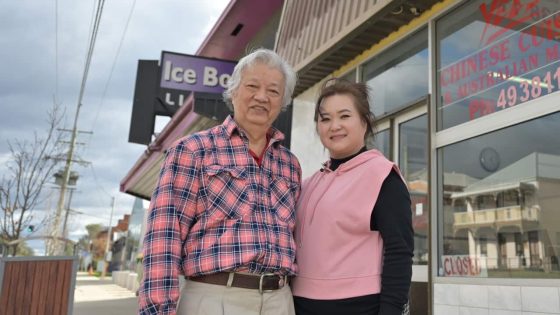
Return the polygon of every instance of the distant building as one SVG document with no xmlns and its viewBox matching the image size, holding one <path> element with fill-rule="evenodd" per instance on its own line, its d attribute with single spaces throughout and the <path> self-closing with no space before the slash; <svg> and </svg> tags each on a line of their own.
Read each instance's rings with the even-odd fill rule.
<svg viewBox="0 0 560 315">
<path fill-rule="evenodd" d="M 139 198 L 136 198 L 133 205 L 132 212 L 130 216 L 129 226 L 127 235 L 126 246 L 126 251 L 123 262 L 123 269 L 137 272 L 139 267 L 141 269 L 142 247 L 142 242 L 144 234 L 146 222 L 146 214 L 149 203 L 146 201 Z"/>
<path fill-rule="evenodd" d="M 115 270 L 121 270 L 123 264 L 125 252 L 125 247 L 127 239 L 130 215 L 129 214 L 125 214 L 122 219 L 119 219 L 116 226 L 111 229 L 112 238 L 112 243 L 110 246 L 111 255 L 111 259 L 108 271 L 111 272 Z"/>
</svg>

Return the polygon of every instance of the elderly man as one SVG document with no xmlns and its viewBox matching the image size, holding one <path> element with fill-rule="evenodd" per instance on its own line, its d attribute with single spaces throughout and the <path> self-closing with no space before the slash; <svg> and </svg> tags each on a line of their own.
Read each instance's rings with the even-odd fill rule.
<svg viewBox="0 0 560 315">
<path fill-rule="evenodd" d="M 290 66 L 272 50 L 260 49 L 241 59 L 235 68 L 223 98 L 234 112 L 221 125 L 180 139 L 167 151 L 158 183 L 151 200 L 147 231 L 144 241 L 144 278 L 140 289 L 139 314 L 290 314 L 294 314 L 291 291 L 287 279 L 296 272 L 293 232 L 295 220 L 295 205 L 300 191 L 301 169 L 296 157 L 279 143 L 283 135 L 271 126 L 283 108 L 289 104 L 296 82 L 296 75 Z M 184 275 L 187 279 L 180 293 L 178 277 Z"/>
</svg>

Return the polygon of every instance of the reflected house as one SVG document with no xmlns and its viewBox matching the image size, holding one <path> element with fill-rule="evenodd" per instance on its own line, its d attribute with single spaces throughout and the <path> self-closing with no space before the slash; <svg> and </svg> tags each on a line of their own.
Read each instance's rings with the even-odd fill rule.
<svg viewBox="0 0 560 315">
<path fill-rule="evenodd" d="M 427 174 L 427 170 L 423 169 L 410 175 L 407 184 L 411 199 L 412 220 L 414 231 L 414 261 L 420 264 L 422 260 L 426 261 L 428 253 L 427 249 L 428 247 L 427 240 L 429 216 L 427 194 L 428 189 Z M 464 174 L 454 173 L 444 173 L 445 179 L 445 183 L 443 191 L 443 205 L 446 209 L 450 207 L 452 203 L 451 197 L 453 193 L 461 191 L 471 184 L 476 182 L 476 179 Z M 444 224 L 444 230 L 449 230 L 453 225 L 453 221 L 446 216 Z"/>
<path fill-rule="evenodd" d="M 399 128 L 399 136 L 401 143 L 399 150 L 398 164 L 406 181 L 409 189 L 411 201 L 412 220 L 414 231 L 414 252 L 413 261 L 415 265 L 427 265 L 429 260 L 428 232 L 430 212 L 430 207 L 428 203 L 428 178 L 427 173 L 428 159 L 427 140 L 428 142 L 427 132 L 428 124 L 427 115 L 421 115 L 416 118 L 404 121 Z"/>
<path fill-rule="evenodd" d="M 455 248 L 456 253 L 486 257 L 488 270 L 503 268 L 512 269 L 535 268 L 547 271 L 560 269 L 558 264 L 560 233 L 560 219 L 558 215 L 560 183 L 560 156 L 540 153 L 533 153 L 483 179 L 466 187 L 463 191 L 451 193 L 450 199 L 455 212 L 453 218 L 453 231 L 455 238 L 464 240 L 464 242 L 454 242 L 460 248 Z"/>
<path fill-rule="evenodd" d="M 426 168 L 409 175 L 408 178 L 407 186 L 409 190 L 411 201 L 412 221 L 414 232 L 414 258 L 415 263 L 426 263 L 428 258 L 427 243 L 428 227 L 429 215 L 427 197 L 428 186 L 427 179 Z"/>
<path fill-rule="evenodd" d="M 444 181 L 443 194 L 442 199 L 443 213 L 450 213 L 454 210 L 456 212 L 462 212 L 466 211 L 464 203 L 453 201 L 452 196 L 457 193 L 462 192 L 468 187 L 478 181 L 477 179 L 462 173 L 450 172 L 443 172 Z M 452 232 L 454 229 L 454 217 L 446 215 L 443 218 L 444 249 L 444 254 L 449 255 L 459 254 L 468 252 L 469 251 L 459 252 L 456 244 L 460 244 L 466 242 L 466 238 L 460 238 Z M 453 238 L 449 236 L 453 234 Z"/>
</svg>

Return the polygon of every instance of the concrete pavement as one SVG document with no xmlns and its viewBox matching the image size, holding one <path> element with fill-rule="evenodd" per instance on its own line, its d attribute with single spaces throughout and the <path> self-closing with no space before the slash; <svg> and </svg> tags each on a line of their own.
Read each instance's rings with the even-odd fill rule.
<svg viewBox="0 0 560 315">
<path fill-rule="evenodd" d="M 137 298 L 134 293 L 125 288 L 112 283 L 110 276 L 101 281 L 99 278 L 91 276 L 84 272 L 78 272 L 76 279 L 76 284 L 74 298 L 73 314 L 76 315 L 124 315 L 137 313 Z"/>
</svg>

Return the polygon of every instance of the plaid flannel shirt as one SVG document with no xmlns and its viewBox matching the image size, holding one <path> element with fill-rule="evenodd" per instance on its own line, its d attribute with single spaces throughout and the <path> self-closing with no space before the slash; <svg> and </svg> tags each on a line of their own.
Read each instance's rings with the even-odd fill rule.
<svg viewBox="0 0 560 315">
<path fill-rule="evenodd" d="M 248 140 L 230 115 L 222 125 L 179 139 L 167 152 L 158 183 L 151 200 L 147 230 L 144 240 L 144 277 L 140 290 L 140 305 L 139 314 L 175 314 L 177 301 L 180 295 L 178 276 L 195 276 L 226 271 L 244 271 L 259 273 L 295 274 L 297 270 L 295 263 L 295 244 L 292 233 L 295 225 L 295 204 L 300 192 L 301 170 L 298 160 L 290 151 L 277 142 L 283 139 L 282 133 L 272 128 L 269 132 L 270 140 L 260 168 L 249 153 Z"/>
</svg>

